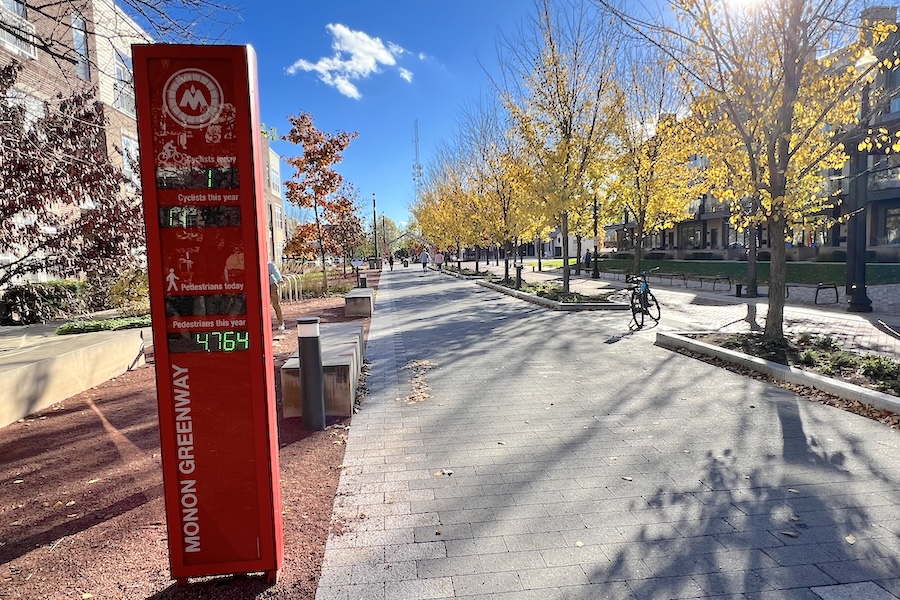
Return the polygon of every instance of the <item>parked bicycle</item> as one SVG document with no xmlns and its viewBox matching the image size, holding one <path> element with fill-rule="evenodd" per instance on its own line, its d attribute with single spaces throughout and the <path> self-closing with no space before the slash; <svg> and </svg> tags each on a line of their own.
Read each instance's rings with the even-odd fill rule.
<svg viewBox="0 0 900 600">
<path fill-rule="evenodd" d="M 647 278 L 648 271 L 643 271 L 638 275 L 630 275 L 626 277 L 626 281 L 631 292 L 630 304 L 634 322 L 637 329 L 641 329 L 645 321 L 645 317 L 649 316 L 654 322 L 658 322 L 660 318 L 660 307 L 657 300 L 650 290 Z M 655 267 L 648 272 L 656 271 L 660 267 Z"/>
</svg>

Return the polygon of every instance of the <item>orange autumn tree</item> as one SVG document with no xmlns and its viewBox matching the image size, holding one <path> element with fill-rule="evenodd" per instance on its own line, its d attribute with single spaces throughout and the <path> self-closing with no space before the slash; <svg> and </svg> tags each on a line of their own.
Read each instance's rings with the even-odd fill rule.
<svg viewBox="0 0 900 600">
<path fill-rule="evenodd" d="M 302 155 L 285 159 L 295 170 L 292 179 L 286 182 L 286 196 L 289 202 L 303 209 L 310 209 L 313 214 L 313 221 L 298 228 L 297 234 L 288 242 L 288 247 L 308 246 L 308 242 L 314 239 L 317 243 L 322 267 L 324 292 L 328 291 L 327 272 L 325 258 L 330 244 L 326 239 L 326 230 L 341 221 L 345 211 L 353 210 L 354 202 L 346 202 L 347 195 L 339 193 L 344 182 L 342 175 L 332 167 L 343 160 L 343 152 L 358 133 L 339 132 L 331 134 L 319 131 L 314 125 L 312 116 L 307 113 L 289 117 L 291 129 L 282 139 L 301 147 Z"/>
</svg>

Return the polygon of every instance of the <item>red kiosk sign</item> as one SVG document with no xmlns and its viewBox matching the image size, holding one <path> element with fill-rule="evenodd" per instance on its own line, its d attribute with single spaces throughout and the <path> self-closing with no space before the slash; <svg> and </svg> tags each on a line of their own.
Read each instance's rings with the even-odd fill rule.
<svg viewBox="0 0 900 600">
<path fill-rule="evenodd" d="M 271 329 L 269 325 L 268 282 L 255 56 L 250 46 L 135 45 L 134 64 L 158 398 L 171 575 L 183 586 L 189 577 L 264 571 L 273 582 L 282 563 L 282 533 Z"/>
</svg>

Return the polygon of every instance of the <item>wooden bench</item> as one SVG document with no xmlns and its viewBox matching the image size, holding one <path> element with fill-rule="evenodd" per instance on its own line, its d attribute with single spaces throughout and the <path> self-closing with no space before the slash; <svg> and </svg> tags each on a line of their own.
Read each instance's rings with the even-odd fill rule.
<svg viewBox="0 0 900 600">
<path fill-rule="evenodd" d="M 687 285 L 687 275 L 683 272 L 661 272 L 657 271 L 652 273 L 654 275 L 659 278 L 661 284 L 663 278 L 668 278 L 671 286 L 675 278 L 681 279 L 685 286 Z"/>
<path fill-rule="evenodd" d="M 710 282 L 712 285 L 712 289 L 715 290 L 716 283 L 723 282 L 727 284 L 727 289 L 731 290 L 731 279 L 727 275 L 721 274 L 715 275 L 688 275 L 687 279 L 695 280 L 699 282 L 701 289 L 703 286 L 704 282 Z M 687 288 L 687 281 L 684 282 Z"/>
<path fill-rule="evenodd" d="M 374 301 L 374 294 L 375 290 L 371 288 L 353 288 L 345 295 L 345 316 L 355 316 L 370 317 L 373 315 Z"/>
<path fill-rule="evenodd" d="M 362 324 L 353 323 L 329 323 L 320 325 L 320 340 L 323 367 L 325 416 L 348 417 L 352 416 L 355 399 L 365 351 L 365 341 Z M 284 418 L 302 417 L 303 391 L 299 353 L 294 353 L 281 368 L 281 393 Z"/>
<path fill-rule="evenodd" d="M 789 298 L 790 288 L 802 288 L 815 289 L 814 303 L 819 305 L 818 300 L 819 292 L 823 290 L 832 290 L 835 295 L 834 303 L 839 303 L 839 296 L 836 283 L 832 282 L 821 282 L 817 283 L 785 283 L 785 296 Z"/>
</svg>

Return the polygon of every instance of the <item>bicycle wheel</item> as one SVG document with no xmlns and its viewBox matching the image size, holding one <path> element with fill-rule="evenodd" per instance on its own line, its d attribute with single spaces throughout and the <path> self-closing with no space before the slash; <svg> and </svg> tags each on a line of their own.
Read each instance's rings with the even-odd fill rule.
<svg viewBox="0 0 900 600">
<path fill-rule="evenodd" d="M 655 297 L 652 293 L 648 291 L 647 294 L 646 305 L 647 313 L 650 317 L 652 319 L 657 322 L 659 321 L 661 315 L 659 303 Z"/>
<path fill-rule="evenodd" d="M 632 294 L 630 304 L 634 322 L 637 329 L 642 329 L 644 322 L 644 316 L 645 312 L 644 310 L 640 292 L 636 290 Z"/>
</svg>

